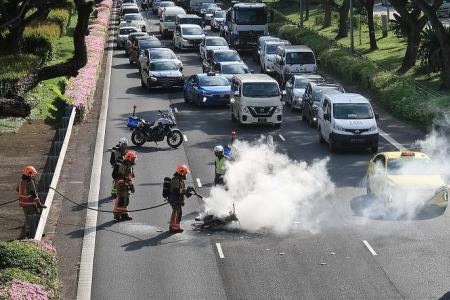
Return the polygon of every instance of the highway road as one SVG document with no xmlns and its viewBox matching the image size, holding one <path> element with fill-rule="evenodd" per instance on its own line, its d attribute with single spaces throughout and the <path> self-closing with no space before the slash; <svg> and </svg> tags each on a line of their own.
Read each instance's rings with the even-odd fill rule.
<svg viewBox="0 0 450 300">
<path fill-rule="evenodd" d="M 202 203 L 193 197 L 187 201 L 182 222 L 183 234 L 168 234 L 168 221 L 171 211 L 169 206 L 132 214 L 133 221 L 114 223 L 111 214 L 98 214 L 91 299 L 341 299 L 436 299 L 450 290 L 449 272 L 450 268 L 448 233 L 450 222 L 447 214 L 411 221 L 366 219 L 358 213 L 365 204 L 365 192 L 364 177 L 370 154 L 359 152 L 330 154 L 326 146 L 319 144 L 316 130 L 309 128 L 297 115 L 286 108 L 283 126 L 279 129 L 268 127 L 248 127 L 238 128 L 231 122 L 229 108 L 198 108 L 184 103 L 181 91 L 165 90 L 150 92 L 142 88 L 136 66 L 129 64 L 123 50 L 114 49 L 113 56 L 111 82 L 99 202 L 100 209 L 112 209 L 113 204 L 109 197 L 111 185 L 111 168 L 109 164 L 109 150 L 123 136 L 130 139 L 131 133 L 125 125 L 133 105 L 137 105 L 137 114 L 149 120 L 156 118 L 158 109 L 177 108 L 177 122 L 187 139 L 180 148 L 173 150 L 164 142 L 157 145 L 148 143 L 142 148 L 130 147 L 138 153 L 135 184 L 136 192 L 131 198 L 130 210 L 160 204 L 163 177 L 171 176 L 179 162 L 188 164 L 192 172 L 187 184 L 198 186 L 197 177 L 202 184 L 201 193 L 207 195 L 213 180 L 213 146 L 228 142 L 233 128 L 238 130 L 239 138 L 251 141 L 268 134 L 273 135 L 278 150 L 293 159 L 310 163 L 317 159 L 329 157 L 328 172 L 337 189 L 329 201 L 330 221 L 317 234 L 298 230 L 286 235 L 276 235 L 266 231 L 251 233 L 240 231 L 197 231 L 192 225 Z M 380 109 L 380 127 L 403 146 L 410 148 L 415 140 L 422 137 L 420 133 L 399 122 Z M 202 72 L 198 52 L 178 52 L 183 63 L 185 76 Z M 153 15 L 144 12 L 151 30 L 157 32 L 157 21 Z M 380 137 L 380 151 L 397 149 L 390 142 Z M 259 70 L 252 58 L 244 55 L 245 60 L 255 71 Z"/>
</svg>

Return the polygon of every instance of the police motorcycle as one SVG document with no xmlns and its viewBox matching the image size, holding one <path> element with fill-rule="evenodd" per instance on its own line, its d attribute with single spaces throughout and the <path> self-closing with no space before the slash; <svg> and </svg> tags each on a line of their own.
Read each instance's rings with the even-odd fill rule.
<svg viewBox="0 0 450 300">
<path fill-rule="evenodd" d="M 149 122 L 144 119 L 140 118 L 135 114 L 136 106 L 133 106 L 133 114 L 128 119 L 127 125 L 133 132 L 131 136 L 131 140 L 133 144 L 139 147 L 143 145 L 147 142 L 153 142 L 157 143 L 166 139 L 168 145 L 173 148 L 177 148 L 183 143 L 183 136 L 180 130 L 176 128 L 176 121 L 172 109 L 170 109 L 166 112 L 159 111 L 160 118 L 153 122 Z"/>
</svg>

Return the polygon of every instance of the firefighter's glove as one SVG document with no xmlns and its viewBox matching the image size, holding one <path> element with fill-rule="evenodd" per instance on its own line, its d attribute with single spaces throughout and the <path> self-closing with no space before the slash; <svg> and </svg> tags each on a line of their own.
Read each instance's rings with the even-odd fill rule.
<svg viewBox="0 0 450 300">
<path fill-rule="evenodd" d="M 191 196 L 196 194 L 196 192 L 194 188 L 195 187 L 189 186 L 188 186 L 185 193 L 186 197 L 189 197 L 187 198 L 191 197 Z"/>
</svg>

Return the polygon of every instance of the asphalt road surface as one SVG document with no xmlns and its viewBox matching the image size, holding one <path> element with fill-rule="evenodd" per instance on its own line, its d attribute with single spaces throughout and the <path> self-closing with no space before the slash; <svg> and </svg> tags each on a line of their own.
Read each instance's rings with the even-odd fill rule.
<svg viewBox="0 0 450 300">
<path fill-rule="evenodd" d="M 332 180 L 336 185 L 336 191 L 329 203 L 337 224 L 331 224 L 316 234 L 298 230 L 282 237 L 265 232 L 256 233 L 217 231 L 197 231 L 191 226 L 201 206 L 199 199 L 191 198 L 186 202 L 182 224 L 184 233 L 172 235 L 168 233 L 168 222 L 171 210 L 168 206 L 149 211 L 130 214 L 135 218 L 130 222 L 113 223 L 111 214 L 99 213 L 92 286 L 92 299 L 349 299 L 436 299 L 450 290 L 449 272 L 450 268 L 448 233 L 450 223 L 447 214 L 411 221 L 373 220 L 360 217 L 357 212 L 364 204 L 365 187 L 364 180 L 367 162 L 372 155 L 362 152 L 330 154 L 327 147 L 319 144 L 316 130 L 309 128 L 298 116 L 285 107 L 285 120 L 280 130 L 269 127 L 248 127 L 238 128 L 231 122 L 229 108 L 198 108 L 184 103 L 181 91 L 165 90 L 151 92 L 141 88 L 136 66 L 129 64 L 123 50 L 115 49 L 113 55 L 111 85 L 101 182 L 99 208 L 112 210 L 113 202 L 109 199 L 111 184 L 111 168 L 109 164 L 109 149 L 123 136 L 130 138 L 131 133 L 125 125 L 134 104 L 140 116 L 153 121 L 159 109 L 177 108 L 177 122 L 187 139 L 180 148 L 172 150 L 163 142 L 158 145 L 148 143 L 140 148 L 130 147 L 138 153 L 135 184 L 136 192 L 131 198 L 130 209 L 146 207 L 161 203 L 162 180 L 166 176 L 171 176 L 179 163 L 189 164 L 192 174 L 187 183 L 198 187 L 197 177 L 204 187 L 197 189 L 206 196 L 213 181 L 213 146 L 228 143 L 231 131 L 236 128 L 241 139 L 252 140 L 271 133 L 279 150 L 293 159 L 311 162 L 316 159 L 330 157 L 328 168 Z M 421 134 L 381 112 L 380 127 L 408 148 Z M 184 65 L 184 76 L 201 73 L 201 61 L 197 52 L 177 52 Z M 150 13 L 143 13 L 148 19 L 151 31 L 158 32 L 157 19 Z M 397 150 L 394 146 L 380 137 L 380 151 Z M 255 71 L 259 70 L 252 58 L 244 55 L 244 59 Z"/>
</svg>

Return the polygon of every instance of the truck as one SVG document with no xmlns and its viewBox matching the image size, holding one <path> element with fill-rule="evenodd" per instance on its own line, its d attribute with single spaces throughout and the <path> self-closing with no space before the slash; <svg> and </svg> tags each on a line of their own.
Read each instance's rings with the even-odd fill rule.
<svg viewBox="0 0 450 300">
<path fill-rule="evenodd" d="M 268 9 L 266 5 L 262 3 L 236 3 L 229 9 L 227 11 L 225 24 L 220 28 L 221 34 L 231 46 L 238 50 L 256 50 L 258 39 L 261 36 L 268 35 Z"/>
</svg>

